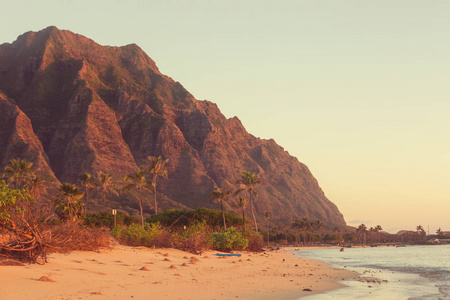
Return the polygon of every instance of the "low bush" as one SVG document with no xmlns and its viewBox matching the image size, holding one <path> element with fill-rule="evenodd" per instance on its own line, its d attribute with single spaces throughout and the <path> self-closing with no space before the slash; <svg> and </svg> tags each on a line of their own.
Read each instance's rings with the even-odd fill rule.
<svg viewBox="0 0 450 300">
<path fill-rule="evenodd" d="M 45 243 L 50 246 L 50 249 L 59 252 L 65 253 L 78 250 L 85 251 L 95 251 L 104 248 L 110 248 L 112 245 L 112 240 L 108 230 L 97 228 L 91 228 L 74 223 L 64 223 L 62 224 L 50 227 L 42 233 Z"/>
<path fill-rule="evenodd" d="M 232 250 L 244 250 L 247 248 L 249 241 L 243 236 L 242 232 L 233 227 L 230 227 L 225 230 L 221 232 L 215 232 L 211 235 L 210 239 L 210 243 L 212 248 L 220 251 L 228 252 Z"/>
<path fill-rule="evenodd" d="M 258 252 L 262 250 L 265 246 L 265 245 L 262 234 L 258 232 L 253 231 L 250 231 L 246 232 L 245 236 L 248 240 L 248 246 L 246 250 L 251 251 Z"/>
<path fill-rule="evenodd" d="M 144 227 L 136 224 L 132 224 L 128 226 L 118 226 L 112 230 L 112 234 L 121 242 L 127 245 L 136 246 L 153 246 L 155 241 L 159 235 L 161 235 L 165 230 L 158 224 L 148 224 Z"/>
<path fill-rule="evenodd" d="M 199 208 L 197 209 L 188 211 L 180 209 L 175 209 L 167 210 L 151 216 L 146 219 L 146 222 L 151 223 L 155 223 L 159 222 L 161 225 L 178 230 L 181 228 L 192 226 L 200 222 L 205 222 L 206 225 L 214 230 L 219 230 L 223 228 L 222 211 L 205 208 Z M 243 225 L 243 222 L 241 218 L 232 212 L 226 212 L 225 214 L 226 224 L 231 227 L 238 227 Z"/>
<path fill-rule="evenodd" d="M 176 248 L 185 251 L 198 254 L 205 250 L 209 248 L 209 239 L 210 235 L 206 225 L 206 221 L 203 221 L 183 229 L 173 234 L 174 239 L 176 240 L 175 245 Z"/>
<path fill-rule="evenodd" d="M 89 227 L 94 228 L 102 228 L 100 227 L 114 228 L 114 215 L 108 211 L 103 212 L 90 214 L 89 213 L 84 215 L 83 224 Z M 125 214 L 119 211 L 116 216 L 116 224 L 122 226 L 127 226 L 133 224 L 139 224 L 139 219 Z"/>
</svg>

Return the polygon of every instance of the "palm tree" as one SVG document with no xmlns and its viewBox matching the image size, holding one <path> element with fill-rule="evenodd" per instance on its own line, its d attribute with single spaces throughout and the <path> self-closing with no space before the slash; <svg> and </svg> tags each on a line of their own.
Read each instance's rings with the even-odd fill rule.
<svg viewBox="0 0 450 300">
<path fill-rule="evenodd" d="M 244 229 L 244 233 L 246 230 L 246 222 L 245 209 L 247 206 L 247 200 L 243 197 L 239 196 L 239 201 L 235 200 L 239 208 L 241 208 L 242 212 L 243 221 Z"/>
<path fill-rule="evenodd" d="M 416 228 L 418 236 L 422 238 L 426 235 L 425 231 L 422 225 L 418 225 Z"/>
<path fill-rule="evenodd" d="M 375 228 L 377 236 L 377 243 L 379 243 L 379 234 L 383 229 L 380 225 L 376 225 Z"/>
<path fill-rule="evenodd" d="M 270 234 L 269 219 L 271 218 L 272 214 L 271 212 L 267 211 L 265 213 L 266 222 L 267 238 L 267 247 L 269 247 L 269 240 Z"/>
<path fill-rule="evenodd" d="M 35 199 L 39 199 L 41 195 L 47 192 L 45 183 L 47 182 L 41 177 L 42 176 L 32 174 L 32 175 L 27 177 L 25 183 L 24 188 L 29 191 L 30 195 Z"/>
<path fill-rule="evenodd" d="M 91 174 L 87 173 L 89 172 L 85 172 L 81 174 L 79 174 L 78 179 L 80 183 L 84 189 L 84 210 L 85 214 L 87 210 L 87 205 L 89 198 L 89 189 L 95 187 L 94 182 L 91 178 Z"/>
<path fill-rule="evenodd" d="M 324 225 L 322 221 L 318 220 L 312 224 L 312 228 L 314 229 L 318 229 L 319 230 L 324 227 Z M 315 238 L 314 231 L 313 233 L 313 238 Z"/>
<path fill-rule="evenodd" d="M 143 209 L 143 205 L 142 190 L 145 189 L 152 191 L 153 186 L 145 177 L 145 172 L 138 168 L 136 168 L 135 172 L 131 174 L 126 175 L 124 179 L 125 183 L 129 183 L 122 187 L 121 191 L 127 191 L 133 189 L 137 189 L 139 194 L 139 203 L 140 207 L 141 223 L 142 227 L 144 226 Z"/>
<path fill-rule="evenodd" d="M 236 191 L 235 195 L 244 190 L 248 190 L 249 191 L 250 201 L 251 210 L 255 226 L 256 233 L 257 231 L 258 233 L 258 228 L 254 210 L 253 195 L 256 195 L 255 186 L 260 183 L 257 174 L 249 172 L 241 172 L 241 178 L 237 179 L 236 183 L 241 185 L 240 189 Z"/>
<path fill-rule="evenodd" d="M 118 194 L 116 190 L 115 189 L 111 174 L 103 173 L 104 172 L 99 171 L 94 181 L 94 185 L 95 185 L 97 191 L 101 192 L 103 206 L 106 206 L 106 195 L 110 193 L 115 195 L 118 196 Z"/>
<path fill-rule="evenodd" d="M 226 230 L 226 222 L 224 212 L 223 202 L 224 202 L 226 198 L 228 198 L 231 194 L 231 192 L 229 191 L 221 191 L 223 190 L 217 187 L 216 187 L 213 192 L 209 195 L 210 198 L 214 200 L 218 200 L 220 202 L 221 206 L 222 216 L 223 218 L 224 230 Z"/>
<path fill-rule="evenodd" d="M 151 180 L 153 188 L 154 196 L 154 200 L 155 214 L 159 213 L 158 212 L 157 203 L 157 195 L 156 191 L 157 177 L 160 176 L 166 178 L 168 173 L 166 163 L 167 165 L 168 159 L 164 160 L 161 156 L 157 157 L 149 156 L 143 166 L 144 169 L 146 174 L 148 174 L 152 176 Z"/>
<path fill-rule="evenodd" d="M 340 233 L 340 230 L 338 226 L 334 226 L 333 231 L 333 233 L 338 234 Z"/>
<path fill-rule="evenodd" d="M 78 201 L 83 195 L 83 192 L 79 191 L 76 186 L 68 183 L 64 183 L 58 188 L 59 194 L 57 199 L 56 208 L 56 212 L 59 216 L 63 218 L 67 218 L 67 221 L 75 221 L 79 216 L 82 212 L 82 208 L 83 204 Z"/>
<path fill-rule="evenodd" d="M 31 168 L 33 164 L 24 160 L 17 158 L 18 159 L 14 159 L 10 160 L 9 165 L 8 165 L 4 168 L 4 172 L 3 176 L 9 177 L 8 178 L 9 183 L 15 182 L 14 183 L 14 189 L 18 189 L 20 184 L 24 181 L 26 177 L 30 174 Z"/>
<path fill-rule="evenodd" d="M 310 228 L 311 226 L 311 222 L 305 217 L 301 220 L 295 219 L 293 225 L 292 223 L 292 227 L 298 228 L 301 231 L 303 239 L 303 243 L 305 246 L 306 242 L 306 230 Z"/>
<path fill-rule="evenodd" d="M 376 231 L 377 230 L 373 227 L 370 227 L 368 230 L 370 239 L 372 244 L 373 244 L 374 241 L 373 236 Z"/>
<path fill-rule="evenodd" d="M 357 232 L 362 235 L 363 240 L 364 245 L 366 242 L 366 236 L 367 228 L 365 224 L 361 224 L 357 229 Z"/>
<path fill-rule="evenodd" d="M 443 232 L 440 227 L 439 227 L 437 231 L 436 232 L 436 233 L 440 238 L 443 234 Z"/>
</svg>

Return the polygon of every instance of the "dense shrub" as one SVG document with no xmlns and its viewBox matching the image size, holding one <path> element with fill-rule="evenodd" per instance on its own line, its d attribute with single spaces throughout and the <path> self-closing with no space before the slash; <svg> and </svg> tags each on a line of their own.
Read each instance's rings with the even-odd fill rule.
<svg viewBox="0 0 450 300">
<path fill-rule="evenodd" d="M 145 227 L 136 224 L 132 224 L 126 227 L 124 226 L 118 226 L 113 229 L 112 233 L 118 240 L 127 245 L 136 246 L 153 246 L 155 241 L 158 236 L 162 234 L 164 230 L 159 224 L 155 223 L 156 224 L 146 224 Z"/>
<path fill-rule="evenodd" d="M 52 226 L 43 232 L 45 243 L 51 246 L 51 250 L 58 252 L 68 252 L 77 250 L 88 251 L 95 251 L 103 248 L 107 248 L 111 247 L 112 243 L 111 237 L 108 230 L 97 228 L 91 228 L 80 225 L 76 223 L 63 223 L 56 226 Z"/>
<path fill-rule="evenodd" d="M 198 254 L 205 250 L 209 248 L 209 235 L 205 221 L 196 224 L 188 227 L 185 229 L 180 230 L 176 233 L 172 235 L 176 241 L 174 246 L 178 249 Z"/>
<path fill-rule="evenodd" d="M 178 209 L 167 210 L 163 212 L 147 217 L 146 222 L 150 223 L 154 223 L 158 222 L 162 225 L 168 227 L 178 229 L 195 225 L 196 224 L 205 221 L 207 226 L 213 228 L 213 230 L 217 230 L 223 228 L 222 212 L 218 210 L 203 208 L 199 208 L 194 210 L 189 211 Z M 233 213 L 229 212 L 225 213 L 226 224 L 229 226 L 237 227 L 243 225 L 242 219 Z"/>
<path fill-rule="evenodd" d="M 101 227 L 114 228 L 114 215 L 108 211 L 98 213 L 90 214 L 86 214 L 84 217 L 83 224 L 87 226 L 92 228 L 96 227 L 99 228 Z M 122 226 L 127 226 L 132 224 L 136 224 L 140 223 L 138 218 L 133 217 L 125 214 L 119 211 L 116 216 L 116 224 Z"/>
<path fill-rule="evenodd" d="M 119 226 L 113 229 L 112 233 L 121 243 L 132 246 L 141 246 L 162 248 L 166 248 L 170 247 L 194 253 L 200 253 L 204 250 L 209 248 L 208 243 L 209 235 L 204 222 L 202 222 L 182 230 L 169 232 L 169 230 L 158 223 L 147 224 L 146 222 L 145 227 L 133 224 L 127 227 Z"/>
<path fill-rule="evenodd" d="M 210 239 L 211 247 L 216 250 L 228 252 L 232 250 L 246 250 L 249 241 L 243 236 L 242 232 L 233 227 L 229 227 L 227 230 L 220 232 L 216 232 L 211 235 Z"/>
<path fill-rule="evenodd" d="M 257 232 L 251 231 L 247 231 L 249 232 L 246 232 L 245 236 L 248 240 L 248 245 L 247 250 L 250 251 L 258 252 L 262 250 L 265 246 L 264 240 L 262 234 Z"/>
</svg>

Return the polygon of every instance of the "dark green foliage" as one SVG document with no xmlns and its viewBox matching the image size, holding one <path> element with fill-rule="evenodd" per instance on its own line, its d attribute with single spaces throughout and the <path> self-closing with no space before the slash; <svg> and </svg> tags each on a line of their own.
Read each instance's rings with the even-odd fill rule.
<svg viewBox="0 0 450 300">
<path fill-rule="evenodd" d="M 9 222 L 11 209 L 13 209 L 16 205 L 18 198 L 22 196 L 21 192 L 17 190 L 10 189 L 8 185 L 2 180 L 1 182 L 0 180 L 0 228 L 2 223 L 6 223 Z"/>
<path fill-rule="evenodd" d="M 343 237 L 337 234 L 332 233 L 328 233 L 323 237 L 323 241 L 326 242 L 341 242 L 345 239 Z"/>
<path fill-rule="evenodd" d="M 200 223 L 175 232 L 169 232 L 169 230 L 158 223 L 146 223 L 144 227 L 134 224 L 127 227 L 119 226 L 113 229 L 112 233 L 121 243 L 133 246 L 140 246 L 164 248 L 170 247 L 194 253 L 201 253 L 203 250 L 208 248 L 208 234 L 204 223 Z"/>
<path fill-rule="evenodd" d="M 247 231 L 249 232 L 246 232 L 245 236 L 248 241 L 248 245 L 246 249 L 246 250 L 251 251 L 258 252 L 262 250 L 265 246 L 263 235 L 259 232 L 251 231 Z"/>
<path fill-rule="evenodd" d="M 90 214 L 86 214 L 83 221 L 84 225 L 93 228 L 107 227 L 108 228 L 114 228 L 114 215 L 108 211 L 98 213 Z M 119 211 L 116 216 L 116 222 L 117 226 L 128 226 L 132 224 L 138 224 L 140 219 L 125 214 Z"/>
<path fill-rule="evenodd" d="M 211 235 L 210 239 L 211 247 L 216 250 L 228 252 L 234 250 L 244 250 L 247 248 L 249 241 L 243 236 L 242 232 L 233 227 L 229 227 L 228 229 L 221 232 L 216 232 Z"/>
<path fill-rule="evenodd" d="M 189 211 L 172 209 L 153 215 L 146 219 L 146 222 L 151 223 L 159 222 L 161 225 L 172 228 L 182 228 L 185 226 L 192 226 L 204 221 L 206 225 L 210 227 L 214 230 L 217 230 L 223 228 L 223 223 L 221 211 L 205 208 L 199 208 Z M 225 215 L 226 223 L 230 226 L 238 227 L 243 225 L 242 219 L 233 213 L 226 212 Z"/>
<path fill-rule="evenodd" d="M 159 224 L 155 223 L 156 224 L 146 224 L 145 227 L 136 224 L 132 224 L 126 227 L 122 226 L 118 226 L 112 230 L 112 234 L 121 242 L 127 245 L 136 246 L 154 246 L 154 242 L 158 239 L 156 238 L 164 232 L 164 230 Z"/>
</svg>

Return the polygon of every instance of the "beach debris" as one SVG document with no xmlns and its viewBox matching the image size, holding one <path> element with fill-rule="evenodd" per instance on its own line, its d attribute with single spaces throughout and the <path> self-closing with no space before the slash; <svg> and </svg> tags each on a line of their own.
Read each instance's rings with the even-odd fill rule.
<svg viewBox="0 0 450 300">
<path fill-rule="evenodd" d="M 162 256 L 168 257 L 169 255 L 169 253 L 166 253 Z"/>
<path fill-rule="evenodd" d="M 143 266 L 143 267 L 138 270 L 145 271 L 151 271 L 145 266 Z"/>
<path fill-rule="evenodd" d="M 103 293 L 96 291 L 90 293 L 93 295 L 100 295 Z"/>
<path fill-rule="evenodd" d="M 177 273 L 175 274 L 173 275 L 175 276 L 182 276 L 178 273 Z"/>
<path fill-rule="evenodd" d="M 180 266 L 187 267 L 189 266 L 185 263 L 184 263 Z"/>
<path fill-rule="evenodd" d="M 39 278 L 38 281 L 49 282 L 55 282 L 54 280 L 46 276 L 43 276 Z"/>
<path fill-rule="evenodd" d="M 176 269 L 178 268 L 174 265 L 172 265 L 168 268 L 175 269 Z"/>
<path fill-rule="evenodd" d="M 182 257 L 185 259 L 189 259 L 190 258 L 186 256 Z"/>
<path fill-rule="evenodd" d="M 170 259 L 166 258 L 164 258 L 163 261 L 172 262 Z"/>
<path fill-rule="evenodd" d="M 153 284 L 162 284 L 161 281 L 155 281 L 157 282 L 153 282 Z"/>
<path fill-rule="evenodd" d="M 24 266 L 26 265 L 17 260 L 4 258 L 0 258 L 0 266 Z"/>
<path fill-rule="evenodd" d="M 251 261 L 250 257 L 249 259 L 248 257 L 247 261 Z"/>
<path fill-rule="evenodd" d="M 308 288 L 304 288 L 306 289 L 303 289 L 303 291 L 312 292 L 312 290 Z"/>
<path fill-rule="evenodd" d="M 211 257 L 207 256 L 204 256 L 205 259 L 209 259 Z"/>
</svg>

